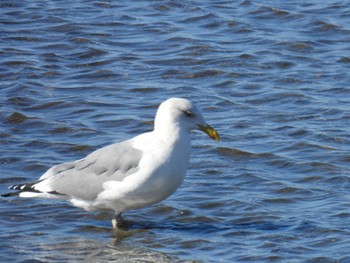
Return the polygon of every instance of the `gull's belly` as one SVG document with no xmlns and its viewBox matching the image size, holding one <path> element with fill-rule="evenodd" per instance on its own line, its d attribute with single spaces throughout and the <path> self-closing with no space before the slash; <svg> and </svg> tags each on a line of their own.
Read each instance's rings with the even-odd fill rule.
<svg viewBox="0 0 350 263">
<path fill-rule="evenodd" d="M 125 210 L 127 210 L 144 207 L 144 206 L 156 203 L 161 201 L 168 197 L 176 191 L 179 187 L 183 181 L 186 174 L 189 159 L 180 159 L 179 162 L 168 162 L 164 164 L 156 166 L 158 168 L 146 174 L 149 174 L 143 178 L 137 185 L 137 187 L 133 188 L 127 193 L 122 197 L 123 201 L 126 205 Z"/>
<path fill-rule="evenodd" d="M 175 192 L 179 187 L 183 181 L 187 170 L 181 170 L 181 169 L 175 173 L 170 174 L 169 171 L 165 174 L 166 173 L 157 173 L 151 177 L 136 189 L 127 194 L 127 198 L 129 201 L 133 200 L 132 209 L 134 208 L 141 207 L 159 202 L 165 199 Z"/>
</svg>

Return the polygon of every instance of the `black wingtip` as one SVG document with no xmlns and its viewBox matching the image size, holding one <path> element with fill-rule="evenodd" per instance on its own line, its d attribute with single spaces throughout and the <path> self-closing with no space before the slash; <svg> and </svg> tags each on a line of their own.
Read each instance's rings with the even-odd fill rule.
<svg viewBox="0 0 350 263">
<path fill-rule="evenodd" d="M 44 193 L 35 189 L 34 190 L 34 185 L 39 182 L 34 182 L 36 183 L 32 183 L 13 185 L 9 186 L 8 188 L 12 190 L 16 190 L 13 192 L 7 193 L 0 195 L 1 198 L 11 197 L 20 196 L 20 194 L 24 192 L 37 193 Z M 58 195 L 65 195 L 65 194 L 57 192 L 58 191 L 49 191 L 51 192 L 46 192 L 47 194 Z"/>
<path fill-rule="evenodd" d="M 20 185 L 12 185 L 8 187 L 9 189 L 14 190 L 22 190 L 26 189 L 32 185 L 22 184 L 18 184 Z"/>
<path fill-rule="evenodd" d="M 20 192 L 11 192 L 13 193 L 8 193 L 0 195 L 1 198 L 5 198 L 14 196 L 18 196 Z"/>
<path fill-rule="evenodd" d="M 28 184 L 24 184 L 12 185 L 8 187 L 9 189 L 14 190 L 16 191 L 14 192 L 7 193 L 0 195 L 0 197 L 4 198 L 8 197 L 19 196 L 20 193 L 25 191 L 36 192 L 32 187 L 35 183 L 32 183 Z"/>
</svg>

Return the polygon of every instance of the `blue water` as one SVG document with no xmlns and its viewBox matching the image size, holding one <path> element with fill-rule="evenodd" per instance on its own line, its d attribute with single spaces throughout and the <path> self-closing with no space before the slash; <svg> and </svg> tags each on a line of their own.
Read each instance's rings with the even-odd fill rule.
<svg viewBox="0 0 350 263">
<path fill-rule="evenodd" d="M 350 180 L 350 137 L 349 133 L 350 113 L 350 4 L 345 1 L 136 1 L 24 1 L 2 0 L 0 4 L 0 189 L 3 194 L 11 184 L 35 180 L 52 165 L 81 158 L 99 147 L 128 138 L 152 129 L 152 122 L 158 105 L 168 97 L 187 97 L 197 104 L 208 122 L 219 131 L 222 139 L 218 144 L 201 133 L 194 133 L 191 165 L 184 183 L 174 195 L 161 203 L 124 214 L 133 223 L 127 228 L 114 233 L 108 216 L 85 212 L 60 201 L 16 198 L 0 199 L 0 261 L 5 262 L 240 262 L 350 262 L 349 228 Z"/>
</svg>

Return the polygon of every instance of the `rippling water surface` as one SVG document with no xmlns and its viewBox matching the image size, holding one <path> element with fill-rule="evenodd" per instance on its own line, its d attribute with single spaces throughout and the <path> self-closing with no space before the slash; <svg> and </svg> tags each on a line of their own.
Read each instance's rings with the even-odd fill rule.
<svg viewBox="0 0 350 263">
<path fill-rule="evenodd" d="M 169 262 L 185 261 L 214 262 L 350 262 L 350 137 L 349 133 L 350 115 L 350 4 L 345 1 L 124 1 L 27 1 L 1 0 L 0 5 L 0 144 L 0 186 L 2 194 L 10 184 L 35 180 L 52 165 L 80 158 L 101 146 L 150 130 L 157 106 L 166 98 L 177 96 L 190 98 L 201 108 L 208 122 L 220 132 L 222 140 L 218 145 L 202 134 L 193 133 L 193 149 L 190 169 L 181 188 L 167 200 L 147 208 L 127 213 L 126 217 L 134 222 L 130 226 L 114 234 L 108 216 L 84 212 L 65 203 L 52 200 L 0 199 L 0 256 L 2 262 L 108 262 Z"/>
</svg>

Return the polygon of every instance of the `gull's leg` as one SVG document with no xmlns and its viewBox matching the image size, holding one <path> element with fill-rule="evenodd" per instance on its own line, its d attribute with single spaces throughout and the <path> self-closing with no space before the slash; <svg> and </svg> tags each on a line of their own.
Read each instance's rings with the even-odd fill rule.
<svg viewBox="0 0 350 263">
<path fill-rule="evenodd" d="M 122 213 L 119 213 L 119 215 L 118 213 L 114 219 L 112 219 L 112 225 L 114 229 L 117 229 L 123 225 L 125 221 L 124 221 L 122 217 Z"/>
</svg>

